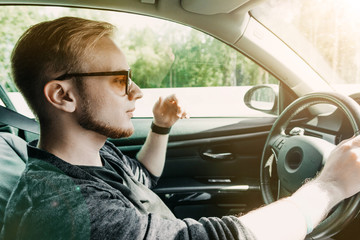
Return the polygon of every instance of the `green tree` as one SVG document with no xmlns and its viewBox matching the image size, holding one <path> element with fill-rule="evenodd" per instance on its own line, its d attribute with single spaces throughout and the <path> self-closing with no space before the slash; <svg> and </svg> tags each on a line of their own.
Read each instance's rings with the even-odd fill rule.
<svg viewBox="0 0 360 240">
<path fill-rule="evenodd" d="M 98 20 L 114 22 L 118 25 L 119 31 L 118 44 L 125 54 L 134 74 L 133 80 L 142 88 L 179 87 L 231 86 L 236 85 L 250 85 L 277 82 L 274 78 L 269 77 L 268 73 L 244 56 L 230 47 L 214 38 L 191 28 L 164 21 L 159 30 L 147 25 L 130 27 L 118 18 L 119 13 L 71 8 L 37 7 L 17 7 L 0 7 L 0 26 L 3 30 L 0 34 L 0 61 L 4 64 L 0 65 L 0 82 L 9 91 L 16 91 L 16 87 L 11 80 L 10 67 L 10 54 L 18 38 L 30 26 L 39 22 L 65 16 L 74 16 Z"/>
<path fill-rule="evenodd" d="M 2 64 L 0 66 L 0 83 L 9 91 L 16 91 L 16 87 L 11 79 L 10 66 L 10 58 L 11 52 L 17 40 L 26 29 L 30 26 L 37 23 L 37 22 L 46 20 L 49 18 L 45 15 L 39 14 L 34 8 L 22 7 L 8 7 L 4 6 L 0 8 L 0 29 L 3 29 L 0 33 L 0 60 Z"/>
<path fill-rule="evenodd" d="M 125 52 L 134 74 L 133 79 L 141 88 L 157 88 L 162 87 L 162 80 L 167 73 L 172 63 L 172 57 L 171 49 L 164 42 L 159 40 L 156 34 L 151 28 L 145 28 L 140 30 L 136 29 L 131 30 L 120 39 L 120 46 Z"/>
<path fill-rule="evenodd" d="M 16 87 L 11 77 L 10 60 L 11 52 L 20 36 L 31 26 L 40 22 L 50 20 L 62 16 L 73 16 L 101 20 L 106 20 L 106 15 L 99 11 L 85 10 L 81 9 L 69 8 L 45 7 L 27 6 L 2 6 L 0 9 L 0 30 L 0 62 L 2 63 L 0 66 L 0 84 L 8 91 L 17 91 Z"/>
</svg>

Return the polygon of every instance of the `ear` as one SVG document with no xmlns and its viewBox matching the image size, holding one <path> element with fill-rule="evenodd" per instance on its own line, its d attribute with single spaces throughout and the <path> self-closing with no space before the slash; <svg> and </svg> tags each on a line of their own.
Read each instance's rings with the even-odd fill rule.
<svg viewBox="0 0 360 240">
<path fill-rule="evenodd" d="M 74 89 L 72 82 L 68 81 L 61 81 L 53 80 L 49 82 L 44 86 L 44 94 L 47 100 L 50 104 L 56 108 L 66 112 L 74 112 L 76 108 L 76 100 L 73 89 Z"/>
</svg>

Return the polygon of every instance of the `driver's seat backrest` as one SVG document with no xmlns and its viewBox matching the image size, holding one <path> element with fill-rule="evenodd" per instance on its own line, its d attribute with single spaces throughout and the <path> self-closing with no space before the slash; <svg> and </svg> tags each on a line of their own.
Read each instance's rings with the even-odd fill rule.
<svg viewBox="0 0 360 240">
<path fill-rule="evenodd" d="M 2 227 L 5 208 L 10 196 L 18 181 L 20 176 L 24 170 L 28 156 L 27 155 L 27 143 L 22 139 L 10 133 L 0 132 L 0 232 Z"/>
</svg>

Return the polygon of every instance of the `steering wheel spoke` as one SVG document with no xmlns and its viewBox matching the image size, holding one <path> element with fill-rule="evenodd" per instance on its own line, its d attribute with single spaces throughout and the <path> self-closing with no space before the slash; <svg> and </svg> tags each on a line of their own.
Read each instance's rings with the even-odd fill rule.
<svg viewBox="0 0 360 240">
<path fill-rule="evenodd" d="M 276 154 L 276 158 L 278 156 L 281 149 L 285 143 L 288 138 L 288 136 L 283 134 L 279 134 L 275 136 L 270 140 L 269 141 L 269 147 L 271 147 L 271 151 L 275 154 Z"/>
</svg>

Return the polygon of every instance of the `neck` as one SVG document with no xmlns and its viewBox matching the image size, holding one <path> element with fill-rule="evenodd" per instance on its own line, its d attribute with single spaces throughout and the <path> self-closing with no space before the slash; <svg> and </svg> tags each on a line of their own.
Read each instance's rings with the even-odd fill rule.
<svg viewBox="0 0 360 240">
<path fill-rule="evenodd" d="M 73 165 L 102 166 L 102 164 L 99 152 L 100 149 L 104 144 L 106 140 L 106 137 L 95 132 L 84 129 L 80 126 L 75 126 L 69 127 L 69 125 L 63 126 L 57 123 L 56 127 L 41 129 L 40 139 L 38 144 L 38 148 L 45 150 L 50 153 Z"/>
</svg>

